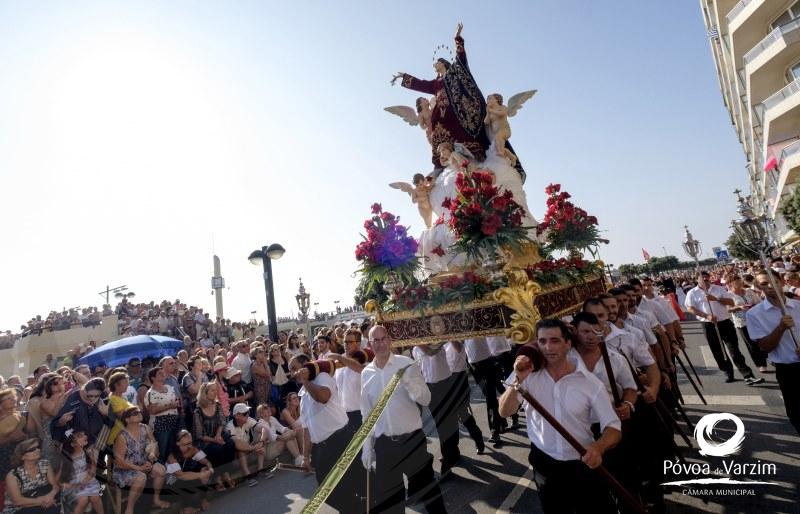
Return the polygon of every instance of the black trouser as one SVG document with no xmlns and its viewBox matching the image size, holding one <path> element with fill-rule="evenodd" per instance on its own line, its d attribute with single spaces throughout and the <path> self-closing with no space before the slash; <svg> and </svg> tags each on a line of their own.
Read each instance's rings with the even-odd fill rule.
<svg viewBox="0 0 800 514">
<path fill-rule="evenodd" d="M 442 458 L 443 468 L 453 464 L 460 456 L 458 445 L 459 434 L 455 397 L 452 390 L 452 382 L 450 377 L 435 383 L 427 383 L 432 397 L 428 406 L 436 426 L 439 439 Z"/>
<path fill-rule="evenodd" d="M 745 343 L 752 360 L 757 367 L 766 367 L 767 363 L 767 352 L 764 352 L 750 337 L 746 326 L 737 329 Z"/>
<path fill-rule="evenodd" d="M 401 514 L 405 512 L 406 492 L 403 478 L 404 474 L 408 480 L 408 504 L 411 505 L 419 501 L 423 502 L 428 513 L 445 513 L 446 509 L 438 483 L 435 479 L 432 465 L 433 457 L 427 450 L 427 439 L 421 429 L 414 432 L 391 437 L 381 436 L 376 438 L 374 447 L 376 460 L 375 491 L 371 512 L 380 513 L 386 512 Z"/>
<path fill-rule="evenodd" d="M 361 500 L 359 512 L 366 512 L 366 471 L 361 463 L 361 458 L 362 454 L 360 450 L 345 474 L 342 481 L 351 484 L 357 497 Z M 347 411 L 348 422 L 344 429 L 347 433 L 348 444 L 362 424 L 362 420 L 361 411 Z"/>
<path fill-rule="evenodd" d="M 471 367 L 475 381 L 479 386 L 485 397 L 488 426 L 492 432 L 500 431 L 502 423 L 502 419 L 499 414 L 498 410 L 499 406 L 497 394 L 498 383 L 500 379 L 497 373 L 497 367 L 493 358 L 490 357 L 481 361 L 471 364 Z"/>
<path fill-rule="evenodd" d="M 531 450 L 529 454 L 529 461 L 533 468 L 534 476 L 543 510 L 547 514 L 575 514 L 589 513 L 593 514 L 616 513 L 616 508 L 608 492 L 609 488 L 596 473 L 591 470 L 580 460 L 561 461 L 554 459 L 539 449 L 531 443 Z"/>
<path fill-rule="evenodd" d="M 312 463 L 315 469 L 315 473 L 318 484 L 321 484 L 340 456 L 350 441 L 350 436 L 345 426 L 335 432 L 323 441 L 313 444 L 311 453 Z M 347 472 L 329 496 L 326 503 L 344 513 L 364 511 L 364 505 L 360 502 L 360 498 L 357 494 L 357 485 L 349 483 Z M 350 468 L 361 467 L 360 458 L 352 462 Z"/>
<path fill-rule="evenodd" d="M 503 384 L 504 380 L 513 372 L 513 366 L 515 358 L 515 351 L 509 350 L 494 357 L 498 375 L 497 386 L 497 392 L 501 395 L 505 392 L 505 388 Z M 518 413 L 514 413 L 511 417 L 515 424 L 519 419 Z M 504 420 L 500 423 L 503 427 L 507 426 Z"/>
<path fill-rule="evenodd" d="M 664 461 L 673 457 L 670 440 L 674 438 L 674 432 L 669 420 L 670 413 L 659 411 L 656 403 L 648 404 L 640 398 L 636 403 L 636 411 L 628 422 L 628 430 L 623 432 L 623 439 L 628 438 L 632 444 L 634 453 L 633 457 L 640 472 L 639 480 L 644 483 L 641 492 L 645 502 L 653 506 L 651 512 L 656 513 L 664 511 L 664 491 L 661 485 L 664 481 L 664 472 L 663 465 Z"/>
<path fill-rule="evenodd" d="M 791 423 L 800 435 L 800 362 L 797 363 L 785 364 L 775 363 L 776 377 L 778 383 L 782 394 L 787 415 Z"/>
<path fill-rule="evenodd" d="M 727 359 L 726 359 L 714 328 L 714 324 L 709 322 L 703 322 L 706 338 L 715 360 L 720 368 L 730 379 L 734 377 L 733 367 L 734 363 L 744 378 L 753 377 L 753 372 L 746 363 L 745 359 L 738 347 L 738 339 L 736 334 L 736 330 L 731 320 L 727 319 L 716 323 L 721 337 L 727 348 L 728 357 L 733 360 L 733 364 Z"/>
<path fill-rule="evenodd" d="M 451 378 L 453 385 L 452 389 L 455 400 L 455 409 L 458 420 L 468 431 L 476 446 L 480 448 L 483 443 L 483 435 L 474 418 L 470 409 L 470 393 L 468 375 L 466 371 L 451 374 Z"/>
</svg>

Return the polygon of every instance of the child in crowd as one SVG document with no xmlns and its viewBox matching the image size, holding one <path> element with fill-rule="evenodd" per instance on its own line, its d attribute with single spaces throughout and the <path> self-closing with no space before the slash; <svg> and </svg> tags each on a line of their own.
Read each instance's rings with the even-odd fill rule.
<svg viewBox="0 0 800 514">
<path fill-rule="evenodd" d="M 84 431 L 68 429 L 65 434 L 67 438 L 63 446 L 63 455 L 60 480 L 64 494 L 74 497 L 73 514 L 83 514 L 89 503 L 96 514 L 104 514 L 103 504 L 101 498 L 102 493 L 99 482 L 96 478 L 96 463 L 89 450 L 87 452 L 88 438 Z"/>
<path fill-rule="evenodd" d="M 257 420 L 256 430 L 260 435 L 259 440 L 265 443 L 266 447 L 266 456 L 267 460 L 272 460 L 277 458 L 287 449 L 292 456 L 294 465 L 299 466 L 303 466 L 304 460 L 299 448 L 297 438 L 295 431 L 284 426 L 276 419 L 277 409 L 274 404 L 263 404 L 258 406 L 256 410 Z"/>
</svg>

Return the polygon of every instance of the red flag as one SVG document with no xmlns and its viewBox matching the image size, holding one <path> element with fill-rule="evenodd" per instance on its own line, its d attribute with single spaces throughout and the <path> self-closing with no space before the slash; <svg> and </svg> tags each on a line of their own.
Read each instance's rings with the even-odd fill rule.
<svg viewBox="0 0 800 514">
<path fill-rule="evenodd" d="M 764 171 L 767 173 L 777 168 L 778 164 L 777 160 L 774 156 L 770 156 L 770 158 L 769 158 L 764 166 Z"/>
<path fill-rule="evenodd" d="M 645 261 L 645 262 L 649 262 L 650 258 L 650 254 L 644 249 L 642 247 L 642 254 Z"/>
</svg>

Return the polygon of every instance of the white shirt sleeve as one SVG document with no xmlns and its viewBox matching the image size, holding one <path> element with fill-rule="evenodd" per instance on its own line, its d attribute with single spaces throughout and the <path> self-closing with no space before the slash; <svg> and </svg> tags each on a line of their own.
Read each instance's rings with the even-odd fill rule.
<svg viewBox="0 0 800 514">
<path fill-rule="evenodd" d="M 763 325 L 763 321 L 757 316 L 757 312 L 751 311 L 746 311 L 746 324 L 749 335 L 752 340 L 756 341 L 768 335 L 775 327 L 770 328 Z"/>
<path fill-rule="evenodd" d="M 411 399 L 420 405 L 425 406 L 429 405 L 430 401 L 430 391 L 422 376 L 419 367 L 415 364 L 409 367 L 404 373 L 401 379 L 401 383 L 406 389 Z"/>
<path fill-rule="evenodd" d="M 637 388 L 635 381 L 629 367 L 626 362 L 622 362 L 622 365 L 619 366 L 615 376 L 616 382 L 624 389 L 631 389 L 636 390 Z M 624 358 L 620 360 L 624 361 Z"/>
<path fill-rule="evenodd" d="M 599 421 L 602 431 L 609 427 L 621 430 L 621 421 L 614 410 L 604 387 L 601 387 L 596 391 L 594 396 L 591 400 L 591 409 L 595 415 L 595 419 Z"/>
</svg>

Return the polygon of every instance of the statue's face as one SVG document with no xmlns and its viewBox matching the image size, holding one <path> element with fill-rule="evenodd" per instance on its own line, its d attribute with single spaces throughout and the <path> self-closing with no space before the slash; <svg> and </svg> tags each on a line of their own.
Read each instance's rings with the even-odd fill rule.
<svg viewBox="0 0 800 514">
<path fill-rule="evenodd" d="M 495 106 L 497 105 L 497 101 L 495 96 L 491 95 L 487 97 L 487 105 L 491 106 Z"/>
<path fill-rule="evenodd" d="M 436 61 L 433 66 L 436 71 L 440 76 L 444 76 L 445 72 L 446 74 L 446 69 L 443 63 L 439 61 Z"/>
</svg>

